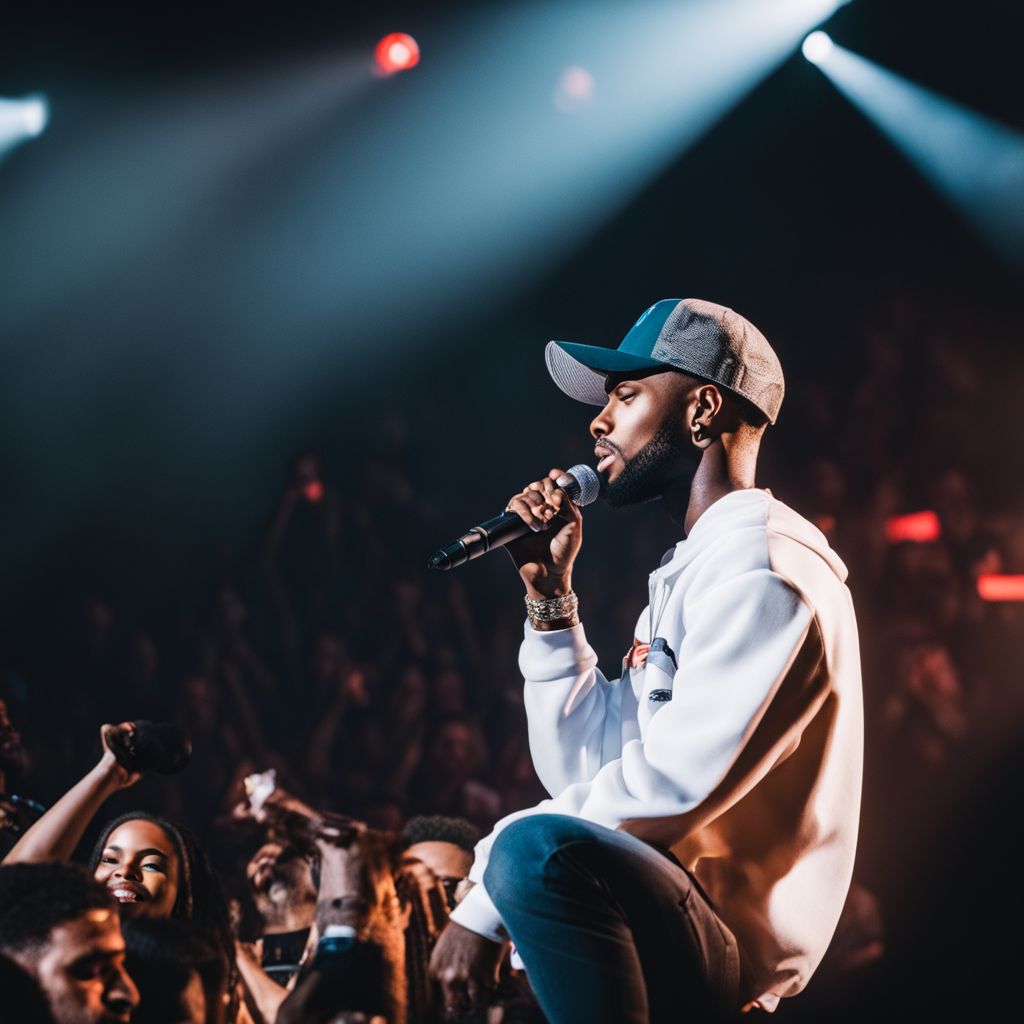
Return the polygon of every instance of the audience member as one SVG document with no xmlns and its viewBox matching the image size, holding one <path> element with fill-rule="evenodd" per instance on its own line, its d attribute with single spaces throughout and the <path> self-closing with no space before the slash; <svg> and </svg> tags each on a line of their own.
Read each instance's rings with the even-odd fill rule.
<svg viewBox="0 0 1024 1024">
<path fill-rule="evenodd" d="M 139 1001 L 139 993 L 125 967 L 126 951 L 116 904 L 104 887 L 92 880 L 82 868 L 53 863 L 0 866 L 0 953 L 11 958 L 32 975 L 44 991 L 56 1024 L 128 1024 Z"/>
<path fill-rule="evenodd" d="M 435 815 L 413 817 L 405 825 L 402 834 L 406 844 L 403 856 L 403 863 L 414 861 L 423 864 L 443 886 L 449 911 L 456 905 L 460 885 L 467 877 L 473 861 L 473 851 L 481 833 L 471 823 L 462 819 Z"/>
<path fill-rule="evenodd" d="M 9 791 L 9 775 L 23 774 L 28 764 L 28 758 L 20 735 L 9 718 L 6 702 L 0 697 L 0 861 L 4 858 L 24 833 L 40 816 L 44 809 L 33 801 Z"/>
</svg>

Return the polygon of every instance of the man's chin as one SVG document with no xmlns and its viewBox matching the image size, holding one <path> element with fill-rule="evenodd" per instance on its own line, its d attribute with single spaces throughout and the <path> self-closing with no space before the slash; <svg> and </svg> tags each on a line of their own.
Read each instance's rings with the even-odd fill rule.
<svg viewBox="0 0 1024 1024">
<path fill-rule="evenodd" d="M 637 479 L 630 476 L 628 470 L 622 472 L 613 480 L 608 481 L 604 494 L 605 500 L 610 507 L 621 508 L 645 504 L 658 500 L 663 495 L 663 490 L 656 482 L 649 479 Z"/>
<path fill-rule="evenodd" d="M 606 498 L 607 504 L 613 508 L 623 508 L 647 504 L 657 500 L 661 497 L 660 493 L 645 494 L 626 491 L 616 492 L 609 488 Z"/>
</svg>

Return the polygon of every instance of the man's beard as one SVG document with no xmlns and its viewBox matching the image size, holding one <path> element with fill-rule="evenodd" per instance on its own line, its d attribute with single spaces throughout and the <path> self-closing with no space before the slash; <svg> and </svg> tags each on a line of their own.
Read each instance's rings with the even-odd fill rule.
<svg viewBox="0 0 1024 1024">
<path fill-rule="evenodd" d="M 610 507 L 622 507 L 649 502 L 662 496 L 670 486 L 678 486 L 680 481 L 692 482 L 699 459 L 690 456 L 690 445 L 685 428 L 678 417 L 672 417 L 664 422 L 656 433 L 633 457 L 626 461 L 621 473 L 615 480 L 608 483 L 605 496 Z"/>
</svg>

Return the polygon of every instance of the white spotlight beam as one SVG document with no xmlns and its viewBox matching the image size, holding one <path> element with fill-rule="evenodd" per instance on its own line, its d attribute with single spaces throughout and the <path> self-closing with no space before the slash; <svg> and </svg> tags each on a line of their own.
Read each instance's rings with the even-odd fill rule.
<svg viewBox="0 0 1024 1024">
<path fill-rule="evenodd" d="M 0 98 L 0 157 L 23 141 L 38 136 L 44 131 L 49 119 L 49 109 L 47 99 L 40 94 L 34 94 L 18 99 Z"/>
<path fill-rule="evenodd" d="M 282 197 L 271 242 L 252 248 L 245 261 L 273 251 L 303 252 L 305 271 L 255 297 L 269 306 L 258 318 L 260 330 L 319 330 L 395 307 L 393 294 L 415 295 L 421 309 L 465 308 L 468 295 L 488 296 L 496 283 L 507 292 L 544 271 L 625 204 L 789 57 L 807 33 L 836 12 L 841 0 L 679 0 L 630 3 L 567 0 L 474 11 L 454 32 L 437 39 L 414 89 L 405 90 L 382 125 L 369 127 L 355 151 L 348 139 L 324 148 L 321 161 L 293 197 Z M 579 116 L 569 118 L 552 103 L 551 93 L 568 66 L 581 66 L 593 80 L 592 101 L 572 108 Z M 263 278 L 268 270 L 247 265 L 246 278 Z"/>
<path fill-rule="evenodd" d="M 1015 131 L 908 80 L 836 44 L 817 64 L 822 72 L 886 136 L 940 194 L 1012 263 L 1024 267 L 1024 136 Z"/>
</svg>

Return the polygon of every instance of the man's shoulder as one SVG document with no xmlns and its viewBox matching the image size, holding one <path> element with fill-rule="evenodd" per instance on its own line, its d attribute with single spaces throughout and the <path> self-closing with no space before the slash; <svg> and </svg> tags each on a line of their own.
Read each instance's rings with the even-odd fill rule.
<svg viewBox="0 0 1024 1024">
<path fill-rule="evenodd" d="M 821 576 L 840 584 L 845 582 L 847 571 L 841 559 L 830 547 L 827 539 L 815 525 L 767 491 L 753 489 L 734 493 L 713 507 L 714 515 L 701 524 L 701 532 L 694 531 L 695 544 L 690 551 L 688 560 L 693 582 L 712 586 L 724 579 L 763 572 L 781 575 L 796 589 L 804 591 L 808 580 Z"/>
<path fill-rule="evenodd" d="M 778 504 L 769 492 L 757 489 L 735 491 L 716 502 L 698 522 L 687 541 L 693 561 L 699 564 L 724 563 L 739 571 L 748 571 L 768 567 L 768 541 L 772 506 Z"/>
</svg>

